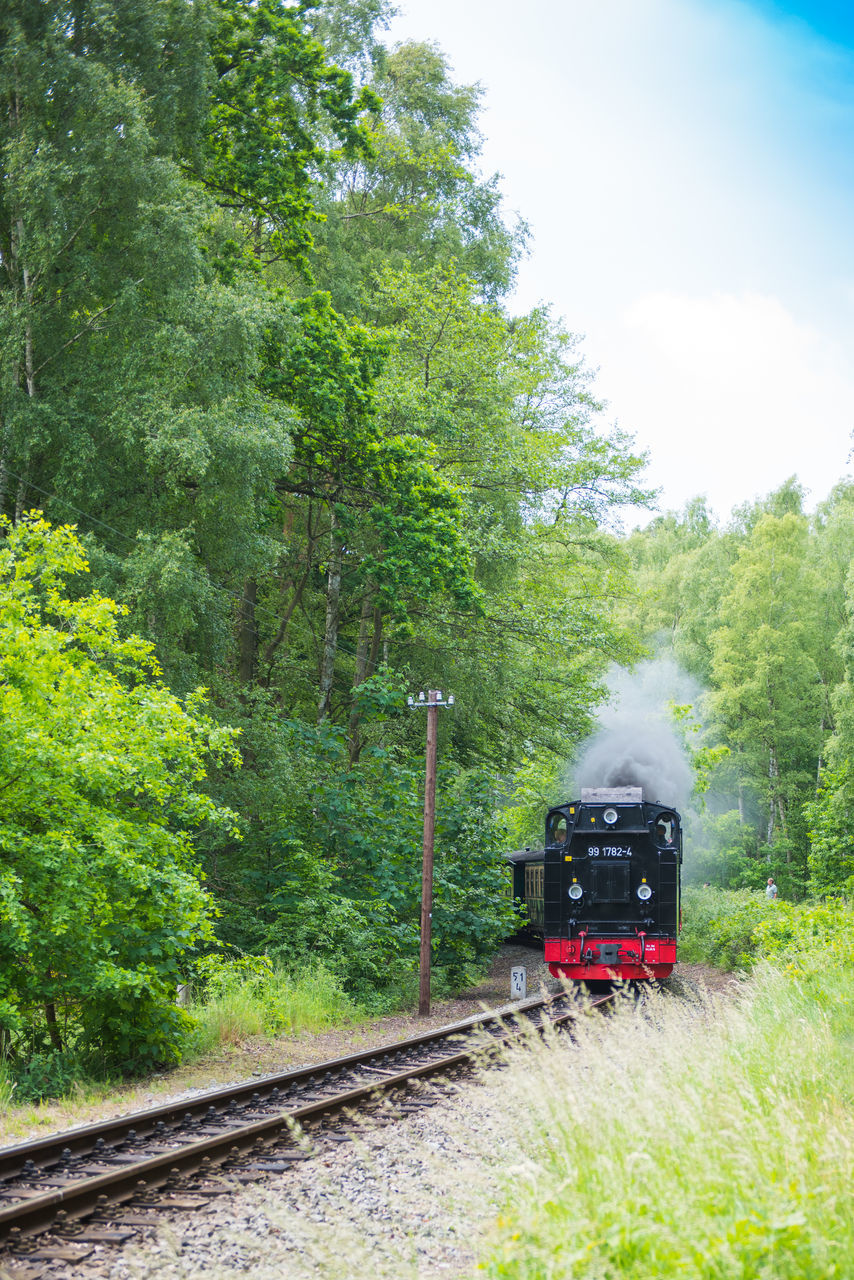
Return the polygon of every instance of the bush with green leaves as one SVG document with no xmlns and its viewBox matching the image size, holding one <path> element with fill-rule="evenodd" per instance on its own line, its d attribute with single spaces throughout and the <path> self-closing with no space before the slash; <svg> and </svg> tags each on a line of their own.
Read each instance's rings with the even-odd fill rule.
<svg viewBox="0 0 854 1280">
<path fill-rule="evenodd" d="M 683 929 L 679 950 L 680 960 L 687 962 L 708 962 L 727 970 L 748 969 L 757 957 L 758 951 L 754 934 L 757 926 L 777 904 L 768 902 L 763 895 L 744 889 L 735 891 L 711 889 L 687 888 L 683 894 Z"/>
<path fill-rule="evenodd" d="M 241 814 L 242 842 L 227 851 L 212 846 L 207 859 L 211 888 L 224 905 L 220 939 L 245 953 L 265 953 L 289 968 L 308 960 L 337 973 L 358 1004 L 375 1009 L 386 1008 L 407 996 L 418 967 L 423 825 L 423 759 L 411 763 L 402 750 L 377 743 L 365 747 L 357 764 L 350 764 L 345 733 L 326 722 L 314 727 L 300 721 L 284 721 L 259 697 L 255 697 L 253 723 L 246 722 L 245 740 L 258 761 L 253 769 L 224 781 L 219 793 Z M 506 832 L 496 814 L 499 804 L 498 788 L 488 775 L 442 761 L 438 778 L 434 876 L 433 957 L 438 982 L 453 987 L 483 965 L 515 927 L 515 915 L 507 893 Z M 390 715 L 390 698 L 384 697 L 370 715 Z M 395 714 L 407 714 L 399 697 Z"/>
<path fill-rule="evenodd" d="M 854 966 L 854 913 L 849 903 L 841 899 L 832 899 L 821 903 L 795 904 L 780 902 L 754 927 L 754 937 L 758 953 L 761 957 L 801 975 Z"/>
<path fill-rule="evenodd" d="M 202 690 L 181 702 L 161 683 L 151 647 L 136 636 L 120 637 L 117 604 L 95 593 L 84 596 L 75 591 L 88 568 L 82 548 L 71 527 L 52 528 L 36 513 L 14 526 L 0 522 L 0 713 L 4 726 L 0 749 L 0 1014 L 11 1061 L 20 1065 L 40 1054 L 83 1054 L 107 1064 L 141 1067 L 174 1060 L 180 1053 L 188 1017 L 174 1002 L 186 955 L 212 937 L 210 901 L 200 881 L 191 830 L 201 826 L 233 828 L 235 818 L 202 791 L 208 760 L 233 761 L 233 733 L 205 715 Z"/>
<path fill-rule="evenodd" d="M 729 970 L 748 970 L 760 960 L 765 960 L 800 973 L 810 973 L 854 963 L 854 915 L 850 903 L 840 899 L 819 903 L 791 903 L 778 899 L 770 902 L 763 894 L 746 891 L 721 891 L 705 889 L 687 889 L 683 896 L 683 915 L 685 926 L 680 946 L 680 958 L 684 961 L 707 961 Z"/>
</svg>

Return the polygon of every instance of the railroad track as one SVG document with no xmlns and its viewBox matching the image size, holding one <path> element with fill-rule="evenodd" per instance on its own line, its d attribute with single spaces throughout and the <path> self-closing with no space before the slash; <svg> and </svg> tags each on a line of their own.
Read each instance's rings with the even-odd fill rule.
<svg viewBox="0 0 854 1280">
<path fill-rule="evenodd" d="M 561 993 L 535 998 L 391 1045 L 211 1091 L 194 1097 L 0 1150 L 0 1251 L 0 1267 L 10 1275 L 27 1274 L 26 1264 L 79 1261 L 97 1244 L 123 1243 L 140 1225 L 155 1225 L 157 1211 L 196 1208 L 231 1190 L 235 1175 L 245 1182 L 284 1171 L 319 1147 L 348 1138 L 345 1126 L 380 1103 L 392 1101 L 398 1113 L 433 1103 L 434 1097 L 418 1097 L 419 1084 L 469 1068 L 527 1029 L 566 1024 L 578 1014 L 574 999 Z M 613 998 L 605 996 L 591 1003 L 599 1005 Z"/>
</svg>

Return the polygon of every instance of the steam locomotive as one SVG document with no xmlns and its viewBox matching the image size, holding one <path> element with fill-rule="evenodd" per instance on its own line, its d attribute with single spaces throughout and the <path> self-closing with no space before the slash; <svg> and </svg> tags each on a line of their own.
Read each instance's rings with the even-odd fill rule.
<svg viewBox="0 0 854 1280">
<path fill-rule="evenodd" d="M 507 856 L 513 867 L 513 894 L 527 906 L 528 931 L 543 939 L 546 961 L 553 976 L 585 981 L 662 979 L 670 975 L 675 961 L 680 919 L 680 873 L 682 858 L 680 814 L 665 805 L 646 801 L 641 787 L 581 789 L 581 800 L 557 806 L 547 813 L 544 851 L 525 850 Z"/>
</svg>

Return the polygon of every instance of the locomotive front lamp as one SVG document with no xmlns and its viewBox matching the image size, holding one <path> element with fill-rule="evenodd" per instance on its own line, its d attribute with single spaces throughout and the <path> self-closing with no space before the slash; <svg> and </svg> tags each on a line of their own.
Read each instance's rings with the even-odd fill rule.
<svg viewBox="0 0 854 1280">
<path fill-rule="evenodd" d="M 646 901 L 650 899 L 652 895 L 652 889 L 645 881 L 637 888 L 637 896 L 642 901 Z"/>
<path fill-rule="evenodd" d="M 616 810 L 612 808 L 607 808 L 603 814 L 603 818 L 606 824 L 612 825 L 616 823 L 618 819 L 618 814 Z"/>
<path fill-rule="evenodd" d="M 581 899 L 583 892 L 582 886 L 576 882 L 572 882 L 574 883 L 569 887 L 568 894 L 570 898 L 576 901 Z"/>
</svg>

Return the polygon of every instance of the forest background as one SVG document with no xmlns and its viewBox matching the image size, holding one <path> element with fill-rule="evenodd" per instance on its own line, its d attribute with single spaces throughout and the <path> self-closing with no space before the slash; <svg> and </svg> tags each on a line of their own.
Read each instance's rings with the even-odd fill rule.
<svg viewBox="0 0 854 1280">
<path fill-rule="evenodd" d="M 437 47 L 381 43 L 388 0 L 11 0 L 0 17 L 0 511 L 0 700 L 0 1005 L 4 1051 L 17 1061 L 95 1047 L 112 1064 L 139 1066 L 180 1054 L 187 1016 L 174 1002 L 176 984 L 226 959 L 326 966 L 353 996 L 376 1007 L 406 999 L 417 963 L 424 724 L 405 696 L 430 687 L 454 692 L 455 708 L 441 719 L 434 937 L 437 984 L 460 984 L 513 927 L 501 853 L 539 838 L 543 808 L 564 794 L 566 765 L 593 727 L 611 667 L 670 652 L 706 691 L 691 710 L 673 707 L 699 778 L 693 874 L 722 886 L 756 888 L 771 873 L 791 897 L 851 889 L 852 628 L 849 577 L 854 488 L 845 482 L 809 517 L 796 479 L 718 528 L 700 499 L 624 537 L 619 514 L 655 501 L 631 438 L 607 423 L 576 339 L 545 307 L 517 316 L 508 305 L 527 230 L 503 212 L 498 178 L 479 172 L 478 88 L 457 84 Z"/>
</svg>

